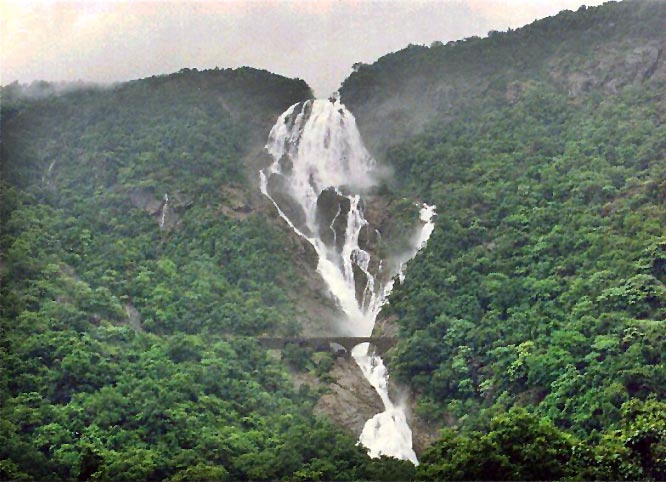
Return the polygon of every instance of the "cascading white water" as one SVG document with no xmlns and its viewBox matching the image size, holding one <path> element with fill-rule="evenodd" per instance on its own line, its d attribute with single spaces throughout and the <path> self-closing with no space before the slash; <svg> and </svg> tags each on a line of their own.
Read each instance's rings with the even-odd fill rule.
<svg viewBox="0 0 666 482">
<path fill-rule="evenodd" d="M 163 202 L 161 215 L 159 224 L 160 228 L 164 228 L 165 223 L 168 209 L 168 203 L 169 199 L 167 193 L 165 193 Z"/>
<path fill-rule="evenodd" d="M 354 348 L 352 355 L 363 372 L 365 377 L 379 394 L 385 407 L 385 411 L 376 415 L 366 422 L 359 439 L 360 443 L 369 449 L 370 456 L 377 457 L 384 455 L 390 455 L 402 459 L 410 460 L 418 466 L 418 461 L 412 447 L 412 435 L 408 425 L 403 407 L 395 406 L 388 397 L 388 374 L 381 357 L 370 353 L 368 344 L 364 343 Z M 424 247 L 434 228 L 433 218 L 436 212 L 435 207 L 424 204 L 420 212 L 420 219 L 424 224 L 415 239 L 412 252 L 399 261 L 398 279 L 403 283 L 404 279 L 403 267 L 405 263 Z M 372 315 L 374 323 L 382 304 L 385 303 L 394 286 L 394 280 L 392 277 L 385 285 L 378 305 Z"/>
<path fill-rule="evenodd" d="M 422 228 L 415 237 L 413 250 L 398 263 L 400 272 L 382 277 L 389 280 L 382 285 L 370 268 L 371 255 L 359 246 L 359 234 L 368 223 L 364 216 L 361 194 L 376 184 L 375 161 L 365 149 L 352 114 L 336 99 L 309 101 L 293 105 L 280 117 L 270 133 L 266 148 L 275 161 L 265 170 L 260 172 L 260 191 L 271 199 L 281 216 L 295 232 L 307 240 L 314 248 L 318 256 L 317 269 L 346 316 L 341 328 L 349 336 L 370 336 L 377 316 L 393 286 L 393 276 L 401 273 L 402 265 L 424 245 L 433 230 L 434 206 L 424 205 L 421 211 Z M 373 457 L 387 455 L 419 463 L 412 448 L 411 432 L 403 408 L 393 405 L 388 394 L 388 374 L 380 357 L 371 353 L 367 343 L 354 348 L 352 355 L 368 380 L 379 394 L 386 410 L 367 421 L 359 441 Z M 359 297 L 356 291 L 359 271 L 366 281 Z"/>
</svg>

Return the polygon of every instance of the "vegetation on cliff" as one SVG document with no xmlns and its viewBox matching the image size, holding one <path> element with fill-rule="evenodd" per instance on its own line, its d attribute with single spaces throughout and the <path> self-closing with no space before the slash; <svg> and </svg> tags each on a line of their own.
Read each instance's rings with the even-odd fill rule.
<svg viewBox="0 0 666 482">
<path fill-rule="evenodd" d="M 401 340 L 390 361 L 391 371 L 418 394 L 420 418 L 444 429 L 417 469 L 404 461 L 369 459 L 353 438 L 312 412 L 320 394 L 293 384 L 286 364 L 271 357 L 252 337 L 299 332 L 293 294 L 307 292 L 294 267 L 304 255 L 252 200 L 257 191 L 254 150 L 260 149 L 273 122 L 292 103 L 312 97 L 306 83 L 251 69 L 188 71 L 106 87 L 86 86 L 60 90 L 46 84 L 2 88 L 0 192 L 0 298 L 0 479 L 64 480 L 485 479 L 666 479 L 666 107 L 666 5 L 646 0 L 563 13 L 522 29 L 430 47 L 413 46 L 357 69 L 342 87 L 343 101 L 354 111 L 369 148 L 396 171 L 395 182 L 380 189 L 390 200 L 391 217 L 400 218 L 400 197 L 418 198 L 438 206 L 436 229 L 425 251 L 408 265 L 407 282 L 396 287 L 384 316 L 399 319 Z M 333 360 L 290 348 L 282 355 L 293 369 L 310 369 L 323 379 Z"/>
<path fill-rule="evenodd" d="M 353 438 L 312 412 L 319 394 L 293 387 L 286 365 L 270 357 L 252 337 L 265 333 L 296 334 L 295 307 L 286 292 L 302 288 L 285 235 L 250 204 L 256 181 L 248 176 L 247 154 L 264 142 L 271 125 L 286 107 L 311 95 L 305 83 L 250 69 L 230 71 L 188 71 L 103 88 L 87 87 L 57 95 L 42 85 L 41 96 L 13 84 L 2 89 L 1 275 L 0 480 L 195 480 L 290 479 L 297 480 L 373 478 L 396 462 L 371 461 Z"/>
<path fill-rule="evenodd" d="M 395 289 L 385 314 L 398 318 L 402 339 L 391 361 L 392 372 L 420 396 L 420 415 L 450 428 L 424 460 L 420 475 L 437 479 L 654 478 L 666 478 L 664 430 L 666 423 L 666 236 L 666 119 L 665 4 L 654 2 L 628 2 L 562 14 L 516 31 L 432 48 L 411 47 L 358 70 L 345 83 L 341 96 L 355 113 L 371 145 L 385 144 L 385 132 L 398 141 L 377 153 L 396 170 L 396 190 L 438 205 L 437 227 L 425 251 L 408 267 L 406 283 Z M 523 407 L 533 416 L 530 436 L 549 449 L 529 462 L 529 443 L 502 439 L 502 426 L 517 430 L 526 416 L 515 407 Z M 535 464 L 545 471 L 552 462 L 564 471 L 536 473 L 524 471 Z M 487 453 L 487 466 L 473 464 Z M 410 112 L 416 112 L 420 125 L 410 121 Z"/>
</svg>

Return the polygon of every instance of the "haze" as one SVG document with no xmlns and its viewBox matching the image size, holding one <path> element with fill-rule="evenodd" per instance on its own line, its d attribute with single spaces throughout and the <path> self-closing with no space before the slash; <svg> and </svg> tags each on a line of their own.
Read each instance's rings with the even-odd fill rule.
<svg viewBox="0 0 666 482">
<path fill-rule="evenodd" d="M 2 85 L 18 80 L 23 83 L 35 80 L 112 82 L 128 80 L 177 71 L 185 67 L 201 69 L 247 65 L 306 80 L 320 97 L 336 90 L 356 62 L 370 63 L 385 54 L 403 48 L 409 44 L 429 44 L 437 40 L 444 42 L 474 35 L 485 36 L 489 30 L 516 28 L 564 9 L 576 10 L 583 3 L 579 0 L 451 0 L 429 1 L 398 0 L 394 1 L 328 0 L 300 1 L 259 0 L 255 1 L 187 2 L 2 2 L 1 30 Z M 602 1 L 586 1 L 586 5 L 599 5 Z"/>
</svg>

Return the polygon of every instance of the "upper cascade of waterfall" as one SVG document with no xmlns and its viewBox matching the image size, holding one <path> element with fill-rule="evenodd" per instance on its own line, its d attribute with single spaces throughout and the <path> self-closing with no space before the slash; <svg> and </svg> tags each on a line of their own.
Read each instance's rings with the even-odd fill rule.
<svg viewBox="0 0 666 482">
<path fill-rule="evenodd" d="M 294 183 L 293 188 L 319 193 L 327 187 L 344 188 L 357 192 L 372 186 L 376 183 L 373 173 L 375 161 L 364 146 L 353 115 L 336 99 L 317 99 L 293 105 L 280 117 L 270 132 L 267 147 L 268 152 L 276 159 L 280 161 L 279 166 L 282 173 L 289 174 Z"/>
<path fill-rule="evenodd" d="M 333 295 L 348 318 L 342 327 L 348 334 L 366 336 L 370 334 L 374 321 L 369 315 L 378 299 L 373 276 L 368 272 L 370 255 L 358 246 L 359 232 L 367 224 L 363 212 L 364 207 L 360 194 L 377 183 L 375 161 L 364 146 L 353 115 L 336 98 L 305 101 L 292 106 L 282 114 L 270 132 L 266 148 L 274 160 L 273 164 L 261 173 L 262 191 L 272 199 L 282 216 L 297 232 L 311 243 L 319 255 L 318 271 L 327 283 Z M 359 270 L 365 274 L 362 300 L 357 299 L 355 272 Z"/>
</svg>

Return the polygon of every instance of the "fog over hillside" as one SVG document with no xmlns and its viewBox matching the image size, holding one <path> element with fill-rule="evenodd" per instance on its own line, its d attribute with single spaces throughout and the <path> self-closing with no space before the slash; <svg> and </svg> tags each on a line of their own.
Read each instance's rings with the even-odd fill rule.
<svg viewBox="0 0 666 482">
<path fill-rule="evenodd" d="M 577 10 L 581 4 L 599 5 L 601 0 L 550 0 L 384 1 L 320 0 L 312 1 L 231 0 L 218 2 L 48 2 L 44 1 L 2 2 L 0 21 L 2 36 L 2 84 L 37 80 L 114 82 L 173 72 L 185 67 L 203 69 L 207 68 L 249 66 L 266 69 L 286 76 L 304 78 L 319 96 L 326 96 L 337 89 L 355 62 L 371 62 L 388 52 L 400 49 L 409 44 L 429 44 L 434 41 L 449 41 L 474 35 L 485 36 L 489 30 L 516 28 L 564 9 Z"/>
</svg>

